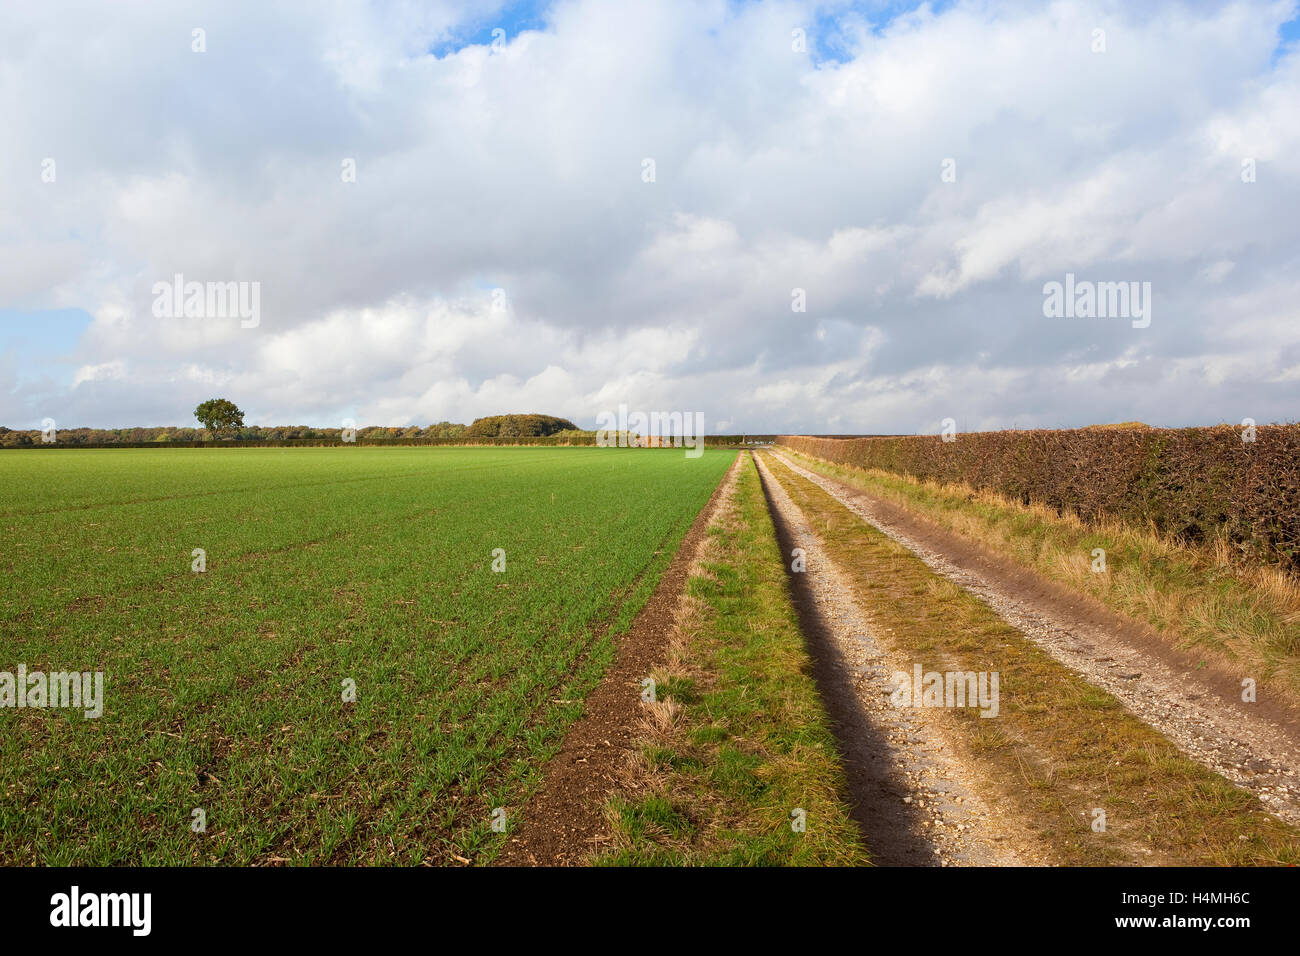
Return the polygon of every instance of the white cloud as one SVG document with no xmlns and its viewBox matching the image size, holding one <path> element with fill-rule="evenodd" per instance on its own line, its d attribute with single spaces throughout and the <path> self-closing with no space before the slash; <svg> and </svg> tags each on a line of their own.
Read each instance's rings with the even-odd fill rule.
<svg viewBox="0 0 1300 956">
<path fill-rule="evenodd" d="M 862 16 L 844 13 L 841 59 L 822 61 L 790 50 L 790 28 L 818 22 L 814 8 L 798 3 L 555 2 L 546 29 L 517 35 L 498 53 L 477 45 L 435 58 L 430 47 L 491 21 L 498 3 L 330 5 L 282 0 L 236 11 L 205 4 L 28 4 L 11 11 L 0 48 L 0 115 L 6 116 L 6 149 L 0 152 L 0 304 L 22 309 L 82 307 L 95 319 L 74 350 L 65 382 L 20 377 L 14 362 L 0 363 L 0 422 L 27 426 L 43 417 L 102 425 L 185 423 L 194 404 L 219 388 L 259 421 L 414 423 L 511 411 L 549 411 L 588 424 L 616 404 L 700 411 L 739 430 L 918 431 L 958 411 L 979 425 L 1064 425 L 1133 417 L 1157 423 L 1286 418 L 1297 405 L 1300 352 L 1293 262 L 1300 253 L 1300 56 L 1275 56 L 1278 25 L 1293 15 L 1291 2 L 959 2 L 936 13 L 926 6 L 870 30 Z M 1043 320 L 1040 285 L 1069 271 L 1094 280 L 1151 280 L 1158 305 L 1151 329 Z M 263 319 L 254 330 L 228 320 L 159 320 L 150 315 L 151 285 L 181 272 L 190 279 L 260 281 Z M 190 28 L 208 29 L 208 53 L 190 52 Z M 791 312 L 791 289 L 806 290 L 808 312 Z M 43 158 L 57 159 L 57 181 L 40 181 Z M 1095 26 L 1106 28 L 1107 52 L 1090 51 Z M 1257 182 L 1240 181 L 1245 157 L 1257 160 Z M 656 159 L 656 183 L 641 182 L 643 158 Z M 492 311 L 491 289 L 506 289 L 508 310 Z M 341 181 L 342 160 L 356 160 L 357 182 Z M 956 160 L 956 182 L 940 180 L 944 159 Z"/>
<path fill-rule="evenodd" d="M 84 383 L 91 382 L 113 380 L 123 380 L 126 376 L 126 365 L 121 359 L 108 362 L 92 365 L 84 365 L 77 369 L 73 376 L 72 384 L 74 388 Z"/>
</svg>

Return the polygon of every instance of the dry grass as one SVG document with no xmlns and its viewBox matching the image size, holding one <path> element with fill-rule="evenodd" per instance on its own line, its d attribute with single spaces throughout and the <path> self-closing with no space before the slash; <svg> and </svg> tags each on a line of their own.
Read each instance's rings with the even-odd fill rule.
<svg viewBox="0 0 1300 956">
<path fill-rule="evenodd" d="M 775 460 L 771 468 L 813 526 L 831 528 L 822 535 L 831 557 L 852 582 L 856 599 L 877 633 L 930 670 L 997 671 L 1000 676 L 999 716 L 985 720 L 969 709 L 955 708 L 937 712 L 969 764 L 982 772 L 988 788 L 1023 817 L 1024 825 L 1066 865 L 1198 864 L 1205 865 L 1274 865 L 1300 862 L 1300 833 L 1265 812 L 1255 797 L 1181 754 L 1172 743 L 1128 711 L 1114 697 L 1073 674 L 972 595 L 935 574 L 915 555 L 855 516 L 823 490 Z M 1091 829 L 1093 810 L 1106 811 L 1106 832 Z"/>
</svg>

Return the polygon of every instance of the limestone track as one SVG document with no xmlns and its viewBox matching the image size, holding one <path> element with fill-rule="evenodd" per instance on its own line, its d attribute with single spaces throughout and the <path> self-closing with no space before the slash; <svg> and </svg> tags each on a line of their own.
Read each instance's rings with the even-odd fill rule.
<svg viewBox="0 0 1300 956">
<path fill-rule="evenodd" d="M 795 547 L 811 553 L 805 572 L 790 574 L 796 602 L 814 659 L 818 682 L 841 744 L 854 812 L 873 860 L 882 865 L 935 866 L 964 865 L 1019 865 L 1045 863 L 1042 849 L 1032 844 L 1022 828 L 983 801 L 974 768 L 966 766 L 925 710 L 892 707 L 890 675 L 911 665 L 890 653 L 871 630 L 854 602 L 851 588 L 800 511 L 771 472 L 760 453 L 756 458 L 786 561 Z"/>
<path fill-rule="evenodd" d="M 1300 728 L 1293 716 L 1280 708 L 1246 704 L 1232 698 L 1235 685 L 1218 674 L 1200 672 L 1193 661 L 1146 637 L 1131 623 L 1099 613 L 1080 599 L 1062 597 L 1060 590 L 1022 570 L 1015 570 L 950 532 L 849 485 L 811 471 L 781 452 L 768 452 L 797 474 L 810 480 L 858 516 L 917 555 L 929 568 L 976 595 L 999 615 L 1067 667 L 1120 700 L 1133 714 L 1163 734 L 1188 756 L 1258 796 L 1268 810 L 1289 823 L 1300 824 Z M 763 476 L 774 488 L 774 500 L 783 496 L 767 469 Z"/>
</svg>

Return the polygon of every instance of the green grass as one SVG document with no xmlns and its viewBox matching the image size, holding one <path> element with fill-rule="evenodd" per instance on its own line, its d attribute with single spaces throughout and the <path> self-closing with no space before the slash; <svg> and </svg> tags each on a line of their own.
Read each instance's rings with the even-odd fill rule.
<svg viewBox="0 0 1300 956">
<path fill-rule="evenodd" d="M 0 709 L 0 862 L 8 864 L 445 863 L 458 856 L 490 860 L 502 838 L 488 828 L 492 808 L 517 809 L 611 657 L 612 639 L 638 611 L 735 453 L 708 451 L 693 461 L 680 453 L 585 449 L 320 448 L 7 452 L 0 455 L 0 670 L 104 670 L 106 711 L 98 721 L 64 710 Z M 207 550 L 207 573 L 190 571 L 195 547 Z M 195 807 L 207 812 L 207 833 L 189 830 Z M 506 573 L 491 572 L 494 548 L 506 549 Z M 343 703 L 341 685 L 355 679 L 358 700 Z"/>
<path fill-rule="evenodd" d="M 719 507 L 688 587 L 688 604 L 671 647 L 669 665 L 655 674 L 659 703 L 650 706 L 640 741 L 640 758 L 627 785 L 607 805 L 615 842 L 599 861 L 611 865 L 853 865 L 868 862 L 856 828 L 842 799 L 845 784 L 832 733 L 814 682 L 771 521 L 753 461 L 747 454 L 739 472 L 733 497 Z M 790 824 L 794 809 L 804 810 L 807 830 L 797 833 Z"/>
</svg>

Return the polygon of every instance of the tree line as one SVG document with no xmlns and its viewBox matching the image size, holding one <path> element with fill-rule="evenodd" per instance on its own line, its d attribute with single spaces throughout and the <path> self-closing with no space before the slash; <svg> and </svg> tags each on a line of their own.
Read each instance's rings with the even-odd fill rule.
<svg viewBox="0 0 1300 956">
<path fill-rule="evenodd" d="M 244 425 L 243 412 L 227 399 L 211 399 L 199 405 L 194 413 L 202 427 L 155 426 L 104 429 L 81 427 L 54 429 L 53 436 L 59 445 L 125 444 L 212 441 L 349 440 L 447 440 L 487 438 L 584 437 L 594 433 L 581 430 L 568 419 L 536 414 L 514 414 L 480 417 L 468 425 L 444 421 L 424 426 L 379 426 L 324 428 L 302 425 L 270 426 Z M 49 437 L 39 429 L 12 429 L 0 425 L 0 448 L 46 444 Z"/>
</svg>

